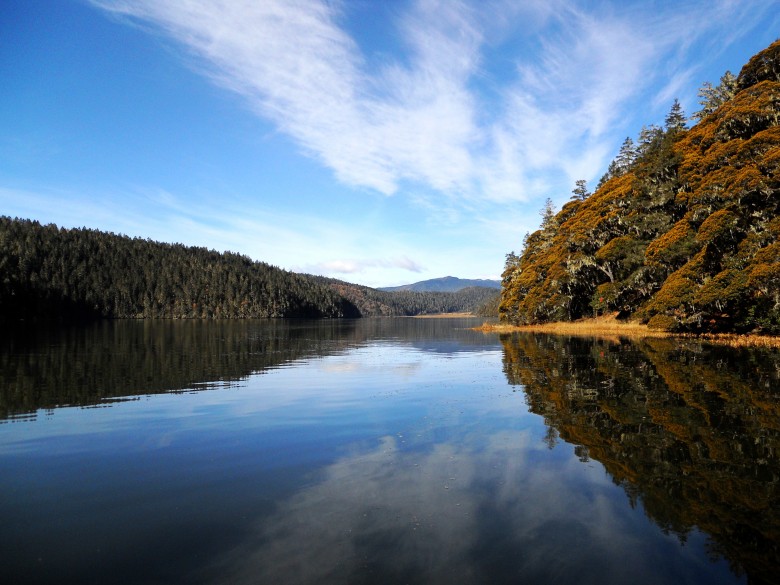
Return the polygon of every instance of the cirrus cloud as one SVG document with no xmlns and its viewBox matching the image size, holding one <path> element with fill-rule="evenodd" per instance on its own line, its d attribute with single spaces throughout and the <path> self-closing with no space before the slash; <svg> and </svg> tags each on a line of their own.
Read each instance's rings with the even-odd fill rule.
<svg viewBox="0 0 780 585">
<path fill-rule="evenodd" d="M 105 11 L 148 27 L 185 48 L 197 68 L 219 85 L 243 96 L 250 108 L 327 167 L 345 184 L 391 195 L 409 183 L 455 200 L 525 201 L 550 194 L 550 188 L 573 184 L 575 178 L 594 178 L 625 135 L 627 110 L 640 108 L 639 97 L 660 108 L 694 71 L 683 56 L 704 45 L 717 52 L 712 39 L 732 42 L 764 18 L 774 3 L 760 0 L 747 3 L 698 1 L 649 7 L 641 3 L 586 3 L 573 0 L 536 0 L 520 6 L 500 0 L 485 2 L 422 0 L 397 5 L 394 21 L 382 23 L 399 42 L 403 53 L 369 65 L 366 51 L 350 32 L 350 4 L 321 0 L 180 0 L 172 3 L 153 0 L 91 0 Z M 500 67 L 485 58 L 501 52 Z"/>
<path fill-rule="evenodd" d="M 303 271 L 317 273 L 338 273 L 349 274 L 360 273 L 370 268 L 398 268 L 408 271 L 418 273 L 423 271 L 424 267 L 415 261 L 405 256 L 397 258 L 385 259 L 340 259 L 322 262 L 315 265 L 309 266 Z"/>
</svg>

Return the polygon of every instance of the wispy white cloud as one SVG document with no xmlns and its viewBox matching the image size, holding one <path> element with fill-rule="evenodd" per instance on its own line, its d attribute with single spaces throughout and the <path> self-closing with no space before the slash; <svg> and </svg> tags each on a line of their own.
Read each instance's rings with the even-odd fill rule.
<svg viewBox="0 0 780 585">
<path fill-rule="evenodd" d="M 346 183 L 392 194 L 402 180 L 421 181 L 438 189 L 448 189 L 468 175 L 470 158 L 466 147 L 474 138 L 470 100 L 463 86 L 473 67 L 478 40 L 453 3 L 430 3 L 420 6 L 420 20 L 410 18 L 404 32 L 415 64 L 411 69 L 393 65 L 374 75 L 366 71 L 355 42 L 336 24 L 340 14 L 327 3 L 316 0 L 248 2 L 190 0 L 174 3 L 123 0 L 96 3 L 116 14 L 128 16 L 158 27 L 202 59 L 201 67 L 215 82 L 244 96 L 259 114 L 272 120 L 281 130 L 294 138 L 304 149 L 328 166 Z"/>
<path fill-rule="evenodd" d="M 360 48 L 349 34 L 349 5 L 321 0 L 181 0 L 173 3 L 150 0 L 92 0 L 106 10 L 162 32 L 184 46 L 195 57 L 196 65 L 217 83 L 245 97 L 251 109 L 274 124 L 346 184 L 392 194 L 406 184 L 414 184 L 457 199 L 524 200 L 550 194 L 551 180 L 569 183 L 602 170 L 617 138 L 625 132 L 626 107 L 649 86 L 661 84 L 656 100 L 668 99 L 692 74 L 677 58 L 715 30 L 726 30 L 733 19 L 745 30 L 756 22 L 740 4 L 729 1 L 649 8 L 642 4 L 587 4 L 570 0 L 517 3 L 496 0 L 487 5 L 462 1 L 420 0 L 409 5 L 393 25 L 406 50 L 403 56 L 370 70 Z M 514 54 L 514 71 L 488 74 L 483 62 L 485 52 L 518 35 L 534 45 L 534 52 Z M 485 83 L 494 89 L 490 100 L 477 86 Z"/>
<path fill-rule="evenodd" d="M 405 256 L 396 258 L 362 259 L 340 259 L 327 261 L 312 265 L 307 266 L 304 271 L 320 274 L 335 273 L 350 274 L 361 273 L 370 268 L 399 268 L 406 271 L 418 273 L 423 271 L 424 267 L 417 262 Z"/>
</svg>

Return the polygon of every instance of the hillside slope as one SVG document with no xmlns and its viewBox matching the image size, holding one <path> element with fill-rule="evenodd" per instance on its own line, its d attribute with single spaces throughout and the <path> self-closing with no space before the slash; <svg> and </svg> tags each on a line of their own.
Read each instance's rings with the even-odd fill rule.
<svg viewBox="0 0 780 585">
<path fill-rule="evenodd" d="M 559 213 L 546 216 L 540 229 L 527 237 L 522 255 L 509 254 L 502 278 L 501 319 L 518 325 L 574 319 L 615 311 L 625 318 L 636 318 L 656 328 L 674 331 L 739 331 L 780 332 L 780 58 L 780 40 L 749 60 L 733 84 L 719 88 L 719 98 L 690 131 L 672 111 L 664 128 L 645 129 L 635 150 L 613 163 L 604 183 L 591 195 L 568 202 Z"/>
<path fill-rule="evenodd" d="M 387 292 L 327 278 L 289 272 L 233 253 L 221 253 L 203 248 L 163 243 L 88 229 L 70 229 L 0 216 L 0 321 L 33 320 L 78 320 L 96 318 L 218 318 L 222 319 L 291 317 L 324 318 L 375 316 L 395 316 L 474 311 L 499 294 L 495 289 L 472 287 L 454 293 L 409 291 Z"/>
<path fill-rule="evenodd" d="M 123 236 L 91 229 L 61 229 L 54 225 L 42 225 L 35 221 L 0 217 L 0 318 L 11 319 L 140 318 L 238 318 L 360 316 L 356 308 L 328 287 L 296 274 L 235 254 Z"/>
</svg>

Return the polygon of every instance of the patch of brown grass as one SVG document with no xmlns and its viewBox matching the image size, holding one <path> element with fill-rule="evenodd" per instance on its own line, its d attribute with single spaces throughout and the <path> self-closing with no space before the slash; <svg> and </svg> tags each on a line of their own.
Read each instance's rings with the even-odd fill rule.
<svg viewBox="0 0 780 585">
<path fill-rule="evenodd" d="M 534 332 L 567 335 L 594 336 L 651 337 L 670 337 L 670 333 L 651 329 L 640 323 L 617 320 L 614 315 L 583 319 L 571 322 L 553 322 L 541 324 L 517 326 L 502 324 L 485 323 L 479 329 L 486 332 Z"/>
<path fill-rule="evenodd" d="M 498 323 L 486 323 L 475 329 L 488 333 L 504 333 L 521 332 L 544 333 L 560 335 L 604 338 L 617 341 L 621 338 L 637 339 L 654 337 L 659 338 L 690 338 L 737 347 L 757 347 L 780 348 L 780 336 L 769 336 L 749 334 L 703 334 L 699 335 L 687 334 L 677 334 L 650 328 L 646 325 L 636 322 L 620 321 L 613 315 L 598 317 L 569 322 L 554 322 L 542 324 L 517 326 Z"/>
<path fill-rule="evenodd" d="M 446 313 L 426 314 L 414 315 L 413 318 L 428 319 L 453 318 L 458 318 L 473 317 L 474 315 L 469 312 L 454 312 L 452 313 Z"/>
</svg>

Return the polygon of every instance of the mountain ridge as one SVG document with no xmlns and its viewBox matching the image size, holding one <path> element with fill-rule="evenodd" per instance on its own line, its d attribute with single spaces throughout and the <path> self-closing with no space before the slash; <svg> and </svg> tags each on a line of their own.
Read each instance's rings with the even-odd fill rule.
<svg viewBox="0 0 780 585">
<path fill-rule="evenodd" d="M 388 292 L 405 291 L 434 292 L 457 292 L 463 289 L 473 287 L 479 287 L 501 289 L 501 281 L 488 279 L 463 279 L 451 276 L 444 277 L 429 279 L 409 284 L 390 287 L 378 287 L 377 290 Z"/>
</svg>

